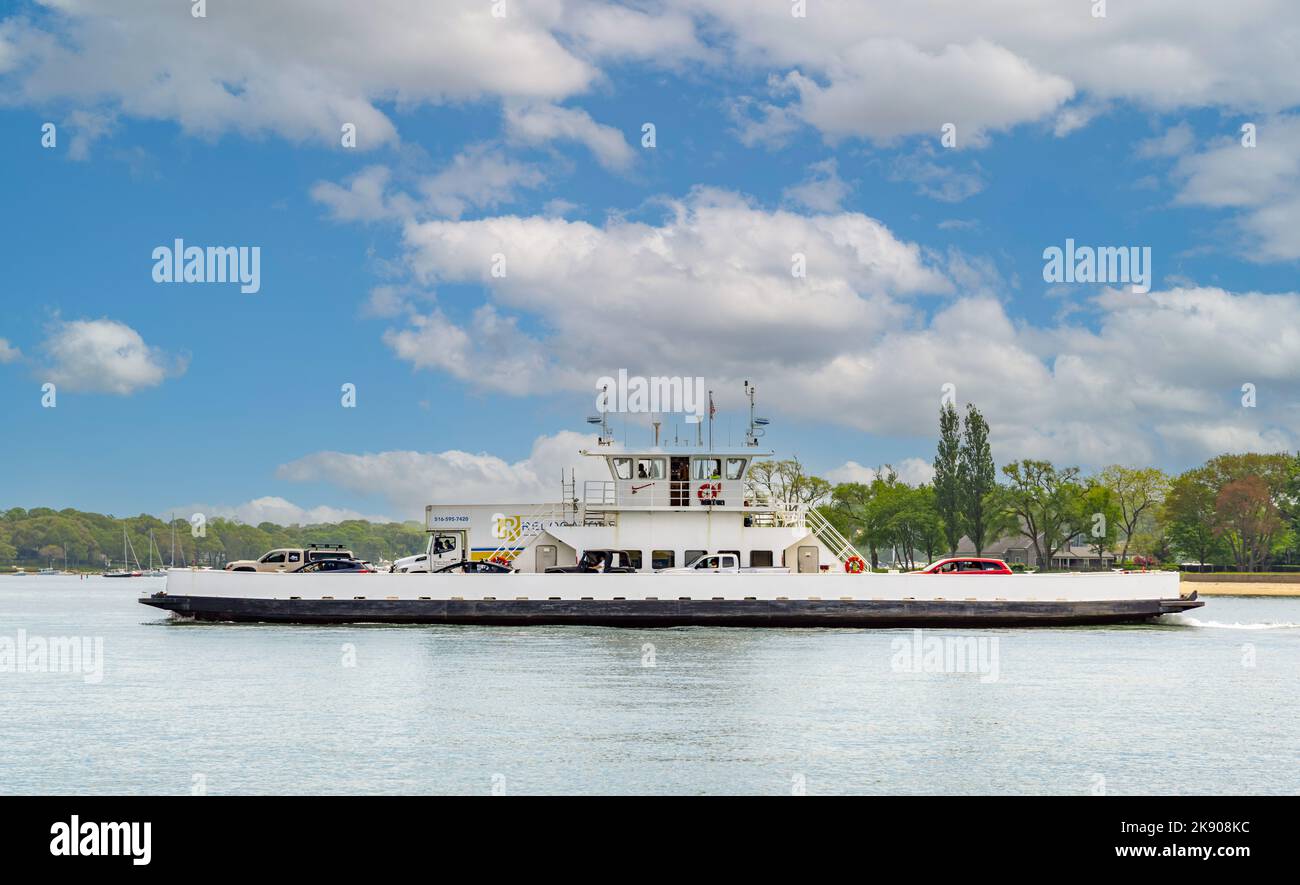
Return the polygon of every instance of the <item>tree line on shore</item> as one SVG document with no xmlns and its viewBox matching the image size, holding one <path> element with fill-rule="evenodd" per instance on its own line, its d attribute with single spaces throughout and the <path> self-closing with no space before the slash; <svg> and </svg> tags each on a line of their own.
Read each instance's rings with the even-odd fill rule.
<svg viewBox="0 0 1300 885">
<path fill-rule="evenodd" d="M 1110 465 L 1092 475 L 1045 460 L 1023 459 L 995 467 L 989 447 L 989 426 L 974 404 L 967 406 L 964 422 L 951 402 L 941 407 L 933 479 L 927 483 L 909 485 L 887 464 L 868 481 L 834 484 L 806 473 L 797 459 L 756 464 L 753 475 L 757 483 L 777 499 L 813 505 L 878 566 L 883 558 L 911 568 L 956 551 L 963 537 L 977 554 L 1009 535 L 1034 552 L 1037 563 L 1050 565 L 1056 556 L 1072 547 L 1088 547 L 1101 563 L 1104 554 L 1113 553 L 1118 563 L 1149 566 L 1185 563 L 1253 571 L 1288 565 L 1300 560 L 1300 456 L 1290 454 L 1226 453 L 1175 476 L 1154 467 Z"/>
<path fill-rule="evenodd" d="M 123 527 L 136 560 L 148 565 L 151 528 L 156 545 L 153 562 L 160 565 L 172 564 L 172 536 L 175 527 L 176 565 L 221 565 L 233 559 L 257 558 L 272 548 L 324 544 L 341 544 L 366 560 L 392 559 L 422 551 L 427 543 L 422 524 L 414 522 L 381 524 L 351 519 L 337 523 L 281 526 L 266 521 L 255 526 L 220 517 L 209 519 L 197 530 L 185 519 L 165 521 L 146 514 L 123 518 L 71 509 L 15 508 L 0 512 L 0 564 L 63 567 L 66 558 L 67 568 L 97 570 L 123 559 Z"/>
</svg>

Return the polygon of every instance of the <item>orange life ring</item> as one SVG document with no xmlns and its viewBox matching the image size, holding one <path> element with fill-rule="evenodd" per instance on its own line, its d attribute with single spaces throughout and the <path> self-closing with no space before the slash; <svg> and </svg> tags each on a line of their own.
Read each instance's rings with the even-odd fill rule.
<svg viewBox="0 0 1300 885">
<path fill-rule="evenodd" d="M 852 574 L 862 573 L 866 569 L 866 565 L 864 561 L 861 557 L 855 555 L 847 559 L 844 564 L 845 572 Z"/>
<path fill-rule="evenodd" d="M 711 483 L 705 482 L 700 485 L 697 491 L 697 497 L 702 501 L 708 499 L 717 499 L 721 491 L 721 482 Z"/>
</svg>

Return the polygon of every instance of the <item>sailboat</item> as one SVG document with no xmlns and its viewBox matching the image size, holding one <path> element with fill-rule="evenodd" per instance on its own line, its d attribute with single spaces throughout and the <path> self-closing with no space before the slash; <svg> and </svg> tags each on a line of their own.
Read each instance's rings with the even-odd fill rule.
<svg viewBox="0 0 1300 885">
<path fill-rule="evenodd" d="M 154 534 L 151 527 L 149 534 L 150 547 L 149 554 L 149 568 L 142 574 L 147 577 L 166 577 L 167 573 L 166 569 L 161 568 L 162 559 L 160 550 L 158 550 L 160 567 L 155 568 L 153 558 L 155 547 Z"/>
<path fill-rule="evenodd" d="M 170 518 L 172 533 L 171 560 L 169 568 L 173 569 L 177 567 L 176 562 L 177 540 L 176 533 L 176 527 L 174 515 L 173 513 Z M 181 567 L 185 568 L 185 558 L 182 542 L 181 549 Z"/>
<path fill-rule="evenodd" d="M 108 578 L 125 578 L 138 577 L 142 576 L 142 572 L 138 570 L 139 564 L 137 559 L 137 570 L 132 572 L 129 568 L 128 551 L 129 547 L 129 543 L 126 526 L 124 524 L 123 529 L 123 540 L 124 544 L 123 561 L 123 569 L 119 570 L 112 570 L 104 572 L 102 576 Z"/>
</svg>

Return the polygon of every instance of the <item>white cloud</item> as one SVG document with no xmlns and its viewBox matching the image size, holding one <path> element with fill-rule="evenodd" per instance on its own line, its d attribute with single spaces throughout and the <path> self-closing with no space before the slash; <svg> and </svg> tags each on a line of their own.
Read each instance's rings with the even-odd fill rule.
<svg viewBox="0 0 1300 885">
<path fill-rule="evenodd" d="M 1283 115 L 1257 121 L 1257 146 L 1244 147 L 1239 135 L 1218 139 L 1204 151 L 1182 157 L 1175 167 L 1173 176 L 1182 183 L 1176 201 L 1182 204 L 1208 207 L 1242 209 L 1245 213 L 1238 222 L 1244 240 L 1242 247 L 1251 258 L 1267 261 L 1300 259 L 1300 115 Z"/>
<path fill-rule="evenodd" d="M 1033 0 L 1001 0 L 996 5 L 919 0 L 863 11 L 859 0 L 819 0 L 798 20 L 787 3 L 754 4 L 751 0 L 669 0 L 635 5 L 566 0 L 507 4 L 508 16 L 494 17 L 491 3 L 415 4 L 401 0 L 283 0 L 273 6 L 246 4 L 193 19 L 188 3 L 159 0 L 107 5 L 83 0 L 43 0 L 50 13 L 37 19 L 15 16 L 0 23 L 0 71 L 12 80 L 9 94 L 32 105 L 67 99 L 88 109 L 177 122 L 189 133 L 270 133 L 338 145 L 341 121 L 357 123 L 361 149 L 393 140 L 397 131 L 379 103 L 401 106 L 486 99 L 531 103 L 556 103 L 584 93 L 610 75 L 596 66 L 637 64 L 716 76 L 770 74 L 787 92 L 771 101 L 749 101 L 741 136 L 747 139 L 782 137 L 804 122 L 833 139 L 849 136 L 883 140 L 918 134 L 936 136 L 943 122 L 958 124 L 960 146 L 980 145 L 990 133 L 1035 120 L 1052 124 L 1058 135 L 1075 130 L 1120 99 L 1159 111 L 1213 106 L 1248 113 L 1276 113 L 1300 105 L 1300 81 L 1293 73 L 1297 7 L 1289 0 L 1226 4 L 1218 0 L 1146 0 L 1139 6 L 1113 3 L 1106 18 L 1093 18 L 1090 3 L 1054 4 Z M 591 145 L 615 169 L 627 154 L 603 127 L 554 107 L 581 131 L 567 133 Z"/>
<path fill-rule="evenodd" d="M 381 285 L 372 289 L 361 311 L 363 316 L 386 318 L 391 318 L 401 315 L 408 307 L 409 302 L 404 292 L 398 287 L 387 285 Z"/>
<path fill-rule="evenodd" d="M 381 523 L 421 518 L 414 514 L 395 520 L 383 515 L 366 515 L 354 510 L 323 505 L 305 508 L 278 496 L 265 496 L 235 505 L 211 504 L 191 504 L 170 508 L 170 512 L 185 513 L 201 513 L 208 519 L 220 517 L 237 521 L 247 525 L 257 525 L 266 521 L 280 526 L 336 523 L 347 520 L 362 520 Z"/>
<path fill-rule="evenodd" d="M 0 23 L 0 63 L 14 71 L 13 96 L 36 105 L 66 98 L 90 106 L 106 106 L 129 116 L 175 121 L 187 132 L 211 137 L 230 130 L 251 135 L 270 132 L 295 140 L 312 139 L 338 146 L 342 122 L 356 123 L 358 148 L 370 148 L 396 138 L 394 123 L 375 105 L 382 100 L 408 105 L 498 97 L 560 99 L 586 90 L 597 75 L 597 69 L 562 46 L 557 34 L 563 12 L 560 4 L 512 3 L 505 18 L 494 17 L 489 3 L 448 6 L 387 0 L 358 4 L 349 0 L 284 0 L 273 5 L 241 4 L 237 9 L 210 3 L 207 18 L 193 19 L 188 1 L 147 0 L 111 5 L 78 0 L 44 0 L 51 13 L 38 24 L 19 16 Z"/>
<path fill-rule="evenodd" d="M 1162 158 L 1177 157 L 1186 153 L 1193 145 L 1195 141 L 1195 136 L 1189 124 L 1183 122 L 1166 130 L 1162 135 L 1140 142 L 1137 147 L 1137 154 L 1142 157 L 1153 158 Z"/>
<path fill-rule="evenodd" d="M 589 114 L 581 109 L 534 103 L 508 103 L 505 110 L 505 123 L 508 136 L 515 141 L 534 146 L 557 140 L 576 141 L 586 146 L 603 167 L 616 171 L 626 170 L 633 163 L 634 153 L 621 132 L 613 127 L 597 123 Z"/>
<path fill-rule="evenodd" d="M 1063 138 L 1076 131 L 1084 128 L 1104 112 L 1106 108 L 1103 103 L 1091 100 L 1084 100 L 1062 107 L 1057 114 L 1053 123 L 1053 135 L 1058 138 Z"/>
<path fill-rule="evenodd" d="M 910 182 L 915 185 L 917 193 L 942 202 L 957 203 L 977 194 L 984 189 L 985 183 L 978 164 L 972 164 L 971 171 L 959 170 L 952 165 L 936 162 L 934 146 L 926 144 L 910 155 L 900 155 L 891 163 L 890 180 Z"/>
<path fill-rule="evenodd" d="M 783 191 L 783 198 L 787 201 L 806 208 L 816 213 L 833 213 L 841 211 L 842 202 L 852 190 L 851 186 L 839 177 L 837 160 L 833 158 L 809 165 L 809 177 L 799 184 L 788 187 Z"/>
<path fill-rule="evenodd" d="M 808 6 L 807 18 L 791 19 L 789 4 L 755 4 L 748 0 L 673 0 L 671 8 L 698 11 L 699 31 L 724 35 L 729 66 L 785 73 L 781 83 L 793 91 L 791 101 L 776 100 L 749 109 L 753 127 L 741 126 L 744 137 L 785 136 L 794 117 L 818 128 L 829 138 L 856 136 L 879 140 L 915 134 L 937 137 L 944 122 L 958 123 L 959 147 L 983 143 L 986 133 L 1033 121 L 1052 123 L 1057 136 L 1078 129 L 1120 99 L 1159 111 L 1201 107 L 1231 108 L 1234 112 L 1277 112 L 1300 104 L 1300 80 L 1293 76 L 1293 40 L 1300 14 L 1290 0 L 1260 0 L 1246 5 L 1207 0 L 1145 0 L 1139 7 L 1111 4 L 1106 19 L 1093 18 L 1090 3 L 1057 4 L 1031 0 L 1004 0 L 994 5 L 921 0 L 863 11 L 857 0 L 824 0 Z"/>
<path fill-rule="evenodd" d="M 692 16 L 693 10 L 680 11 L 640 9 L 589 0 L 574 0 L 566 4 L 562 25 L 569 37 L 589 55 L 623 63 L 630 59 L 647 60 L 672 66 L 706 59 L 714 55 L 698 39 Z"/>
<path fill-rule="evenodd" d="M 989 133 L 1047 116 L 1072 97 L 1074 89 L 1068 80 L 1040 70 L 1005 48 L 981 39 L 965 45 L 953 43 L 931 52 L 898 38 L 874 38 L 846 48 L 830 69 L 828 85 L 795 71 L 786 80 L 798 96 L 798 114 L 832 140 L 854 135 L 882 142 L 919 133 L 937 135 L 944 124 L 956 124 L 959 147 L 984 145 Z"/>
<path fill-rule="evenodd" d="M 475 145 L 456 155 L 448 167 L 420 182 L 419 189 L 428 208 L 437 216 L 458 218 L 468 210 L 488 209 L 512 202 L 520 189 L 536 188 L 544 183 L 545 178 L 537 167 L 509 159 L 499 150 L 486 145 Z"/>
<path fill-rule="evenodd" d="M 560 500 L 559 478 L 562 470 L 575 469 L 579 484 L 587 479 L 608 479 L 608 472 L 602 460 L 578 456 L 579 449 L 595 449 L 595 437 L 568 431 L 536 438 L 528 456 L 513 463 L 495 455 L 452 450 L 437 452 L 397 451 L 357 454 L 327 451 L 314 453 L 281 466 L 276 476 L 289 481 L 328 482 L 353 493 L 381 494 L 402 519 L 422 519 L 426 503 L 537 503 Z"/>
<path fill-rule="evenodd" d="M 316 182 L 311 189 L 312 198 L 327 207 L 335 220 L 369 222 L 402 221 L 431 217 L 459 218 L 471 210 L 492 209 L 516 200 L 521 190 L 535 188 L 545 183 L 545 177 L 538 167 L 508 158 L 500 149 L 487 144 L 469 145 L 436 174 L 413 177 L 411 193 L 394 186 L 394 171 L 383 165 L 368 166 L 352 176 L 345 185 L 324 181 Z"/>
<path fill-rule="evenodd" d="M 975 402 L 990 420 L 998 458 L 1043 457 L 1084 466 L 1145 459 L 1214 442 L 1175 430 L 1186 423 L 1237 428 L 1243 444 L 1271 446 L 1300 438 L 1300 410 L 1282 408 L 1300 395 L 1300 295 L 1239 293 L 1193 286 L 1143 295 L 1114 291 L 1079 299 L 1052 324 L 1033 324 L 1009 316 L 996 266 L 955 253 L 942 259 L 858 212 L 810 216 L 759 208 L 732 193 L 700 189 L 683 200 L 666 201 L 666 219 L 658 224 L 612 219 L 603 226 L 555 218 L 506 216 L 467 221 L 432 221 L 405 226 L 406 259 L 418 284 L 481 284 L 487 297 L 470 322 L 461 325 L 439 311 L 412 310 L 384 336 L 398 357 L 418 368 L 444 372 L 473 386 L 519 395 L 593 390 L 596 378 L 625 367 L 632 374 L 704 376 L 724 409 L 739 409 L 740 381 L 756 380 L 769 410 L 785 420 L 830 420 L 871 433 L 902 437 L 933 435 L 942 385 L 956 384 L 960 403 Z M 1267 391 L 1259 409 L 1241 409 L 1238 390 L 1247 381 Z M 792 278 L 788 256 L 799 251 L 807 257 L 807 279 Z M 491 277 L 489 256 L 507 255 L 507 277 Z M 938 292 L 943 302 L 915 297 Z"/>
<path fill-rule="evenodd" d="M 553 198 L 545 203 L 542 208 L 542 214 L 551 217 L 562 217 L 575 212 L 581 207 L 578 204 L 562 198 Z"/>
<path fill-rule="evenodd" d="M 481 388 L 518 394 L 533 389 L 541 390 L 551 370 L 549 357 L 542 345 L 519 332 L 516 318 L 503 315 L 492 305 L 483 305 L 476 310 L 467 329 L 456 326 L 437 308 L 426 314 L 412 312 L 405 328 L 389 328 L 382 338 L 396 355 L 416 368 L 441 370 Z"/>
<path fill-rule="evenodd" d="M 749 96 L 742 96 L 727 102 L 727 112 L 736 127 L 734 133 L 740 142 L 747 147 L 765 146 L 770 149 L 783 147 L 803 124 L 794 108 L 757 100 Z M 789 94 L 790 90 L 781 79 L 774 76 L 769 78 L 769 85 L 774 95 Z"/>
<path fill-rule="evenodd" d="M 20 359 L 22 356 L 21 350 L 15 346 L 11 345 L 6 339 L 0 337 L 0 364 L 12 363 Z"/>
<path fill-rule="evenodd" d="M 931 463 L 917 457 L 908 457 L 895 464 L 883 465 L 879 468 L 866 467 L 858 462 L 851 460 L 827 472 L 824 478 L 833 483 L 856 483 L 869 484 L 886 468 L 892 468 L 901 481 L 914 485 L 927 484 L 933 480 L 934 469 Z"/>
<path fill-rule="evenodd" d="M 399 220 L 414 215 L 416 208 L 414 202 L 404 195 L 390 195 L 389 188 L 393 173 L 388 167 L 376 165 L 365 168 L 350 178 L 346 186 L 324 181 L 318 182 L 311 188 L 311 197 L 329 208 L 332 216 L 337 220 L 370 222 Z"/>
<path fill-rule="evenodd" d="M 493 288 L 494 311 L 476 316 L 473 325 L 459 330 L 439 314 L 412 320 L 408 328 L 390 331 L 386 340 L 401 356 L 418 366 L 436 366 L 488 386 L 525 392 L 558 388 L 585 389 L 614 366 L 650 374 L 699 375 L 698 366 L 742 380 L 759 352 L 763 361 L 790 359 L 794 372 L 813 354 L 842 351 L 860 338 L 861 331 L 904 319 L 906 312 L 887 296 L 950 290 L 950 282 L 924 259 L 919 247 L 898 241 L 881 223 L 856 212 L 808 217 L 788 212 L 766 212 L 730 193 L 700 189 L 685 200 L 668 202 L 669 218 L 659 225 L 612 219 L 604 227 L 556 218 L 506 216 L 466 222 L 430 221 L 405 227 L 409 265 L 420 282 L 486 283 Z M 538 317 L 544 333 L 524 333 L 512 318 L 523 312 Z M 794 252 L 807 256 L 807 278 L 795 278 L 790 271 Z M 506 277 L 490 277 L 490 255 L 506 255 Z"/>
<path fill-rule="evenodd" d="M 68 157 L 75 161 L 84 161 L 89 158 L 91 148 L 95 142 L 109 135 L 116 126 L 116 115 L 112 113 L 77 109 L 68 114 L 62 125 L 71 133 L 68 148 Z"/>
<path fill-rule="evenodd" d="M 1232 423 L 1215 423 L 1189 422 L 1187 423 L 1160 425 L 1157 429 L 1162 438 L 1168 441 L 1175 451 L 1188 453 L 1193 460 L 1200 460 L 1206 453 L 1247 452 L 1274 453 L 1291 451 L 1295 444 L 1295 437 L 1277 429 L 1260 429 Z"/>
<path fill-rule="evenodd" d="M 134 329 L 122 323 L 105 318 L 97 320 L 62 321 L 53 329 L 42 346 L 49 361 L 44 377 L 66 390 L 127 395 L 139 389 L 156 386 L 169 376 L 183 373 L 186 362 L 168 356 L 159 349 L 148 346 Z"/>
</svg>

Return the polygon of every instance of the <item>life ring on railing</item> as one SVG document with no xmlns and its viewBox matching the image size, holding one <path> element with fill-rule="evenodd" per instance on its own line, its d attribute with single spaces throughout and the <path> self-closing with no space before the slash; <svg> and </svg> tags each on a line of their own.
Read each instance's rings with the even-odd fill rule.
<svg viewBox="0 0 1300 885">
<path fill-rule="evenodd" d="M 866 562 L 860 557 L 855 555 L 850 557 L 845 561 L 844 566 L 846 572 L 852 574 L 858 574 L 864 572 L 866 568 Z"/>
<path fill-rule="evenodd" d="M 717 499 L 721 491 L 721 482 L 711 483 L 705 482 L 700 485 L 697 491 L 697 498 L 702 501 L 707 500 Z"/>
</svg>

